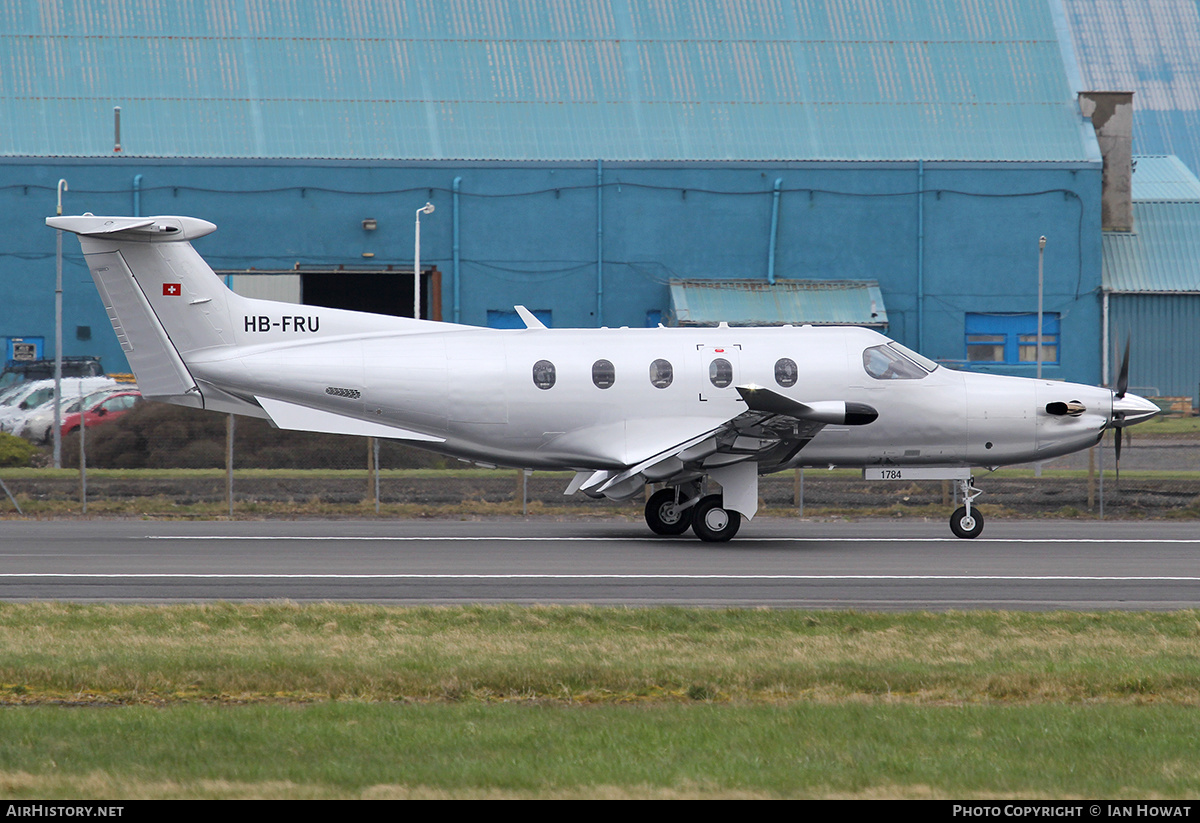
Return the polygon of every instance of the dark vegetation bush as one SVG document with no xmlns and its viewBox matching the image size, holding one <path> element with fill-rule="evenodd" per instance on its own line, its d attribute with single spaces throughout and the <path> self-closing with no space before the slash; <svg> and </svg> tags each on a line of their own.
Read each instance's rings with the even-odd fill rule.
<svg viewBox="0 0 1200 823">
<path fill-rule="evenodd" d="M 86 433 L 87 466 L 98 468 L 225 468 L 227 415 L 148 401 L 112 423 L 90 428 Z M 234 468 L 366 469 L 367 463 L 367 439 L 363 437 L 286 431 L 273 428 L 267 421 L 238 415 L 235 422 Z M 380 467 L 385 469 L 447 466 L 447 459 L 396 441 L 380 440 Z M 74 433 L 63 440 L 63 465 L 78 467 L 79 435 Z"/>
<path fill-rule="evenodd" d="M 32 458 L 39 450 L 29 442 L 20 437 L 6 433 L 0 433 L 0 467 L 23 467 L 31 465 Z"/>
</svg>

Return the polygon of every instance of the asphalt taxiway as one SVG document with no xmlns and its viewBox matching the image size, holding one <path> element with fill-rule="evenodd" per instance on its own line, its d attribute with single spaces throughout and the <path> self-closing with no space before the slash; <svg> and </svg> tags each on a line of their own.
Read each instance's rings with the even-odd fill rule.
<svg viewBox="0 0 1200 823">
<path fill-rule="evenodd" d="M 178 522 L 119 520 L 0 521 L 0 599 L 166 602 L 201 600 L 321 600 L 399 603 L 569 603 L 887 609 L 1171 609 L 1200 607 L 1200 530 L 1195 523 L 1156 521 L 1118 522 L 1039 520 L 989 522 L 983 536 L 972 541 L 953 539 L 945 522 L 876 520 L 815 522 L 786 518 L 756 518 L 729 544 L 707 544 L 690 537 L 656 538 L 638 522 L 535 519 L 478 521 L 298 521 Z"/>
</svg>

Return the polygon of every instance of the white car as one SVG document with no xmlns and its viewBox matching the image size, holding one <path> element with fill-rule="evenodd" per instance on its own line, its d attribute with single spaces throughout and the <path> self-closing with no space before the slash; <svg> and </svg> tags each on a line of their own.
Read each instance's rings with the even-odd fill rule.
<svg viewBox="0 0 1200 823">
<path fill-rule="evenodd" d="M 20 384 L 7 392 L 0 396 L 0 430 L 13 433 L 33 410 L 53 401 L 55 389 L 55 381 L 50 379 Z M 62 378 L 62 392 L 64 397 L 74 397 L 85 396 L 103 388 L 110 388 L 119 385 L 116 380 L 106 377 L 88 377 L 86 378 Z"/>
<path fill-rule="evenodd" d="M 55 402 L 52 400 L 32 410 L 14 426 L 13 433 L 36 443 L 48 443 L 53 433 Z M 104 388 L 86 395 L 83 402 L 85 407 L 116 391 L 135 390 L 136 384 L 125 383 Z M 60 402 L 60 419 L 65 419 L 69 414 L 80 411 L 80 397 L 67 395 Z"/>
</svg>

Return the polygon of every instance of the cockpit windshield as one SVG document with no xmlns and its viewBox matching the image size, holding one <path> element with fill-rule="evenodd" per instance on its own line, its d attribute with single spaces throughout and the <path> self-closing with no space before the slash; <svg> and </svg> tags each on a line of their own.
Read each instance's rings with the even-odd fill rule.
<svg viewBox="0 0 1200 823">
<path fill-rule="evenodd" d="M 939 364 L 932 360 L 896 342 L 889 343 L 891 347 L 919 365 L 927 372 L 931 373 L 939 368 Z"/>
<path fill-rule="evenodd" d="M 894 342 L 865 349 L 863 353 L 864 368 L 871 377 L 881 380 L 902 379 L 921 379 L 939 367 L 936 363 Z"/>
</svg>

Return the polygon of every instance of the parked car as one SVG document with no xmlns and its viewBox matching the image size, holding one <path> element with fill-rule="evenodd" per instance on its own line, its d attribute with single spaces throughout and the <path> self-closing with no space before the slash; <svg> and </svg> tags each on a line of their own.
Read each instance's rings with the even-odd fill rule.
<svg viewBox="0 0 1200 823">
<path fill-rule="evenodd" d="M 24 417 L 33 410 L 54 399 L 55 383 L 53 379 L 18 384 L 0 395 L 0 430 L 12 433 L 23 421 Z M 118 386 L 117 381 L 107 377 L 87 377 L 83 378 L 62 378 L 62 392 L 65 397 L 87 395 L 103 388 Z"/>
<path fill-rule="evenodd" d="M 45 443 L 49 441 L 53 430 L 55 404 L 52 400 L 32 410 L 14 427 L 14 433 L 36 443 Z M 136 385 L 116 385 L 98 390 L 82 398 L 66 396 L 60 400 L 60 423 L 70 413 L 78 412 L 81 406 L 90 407 L 103 398 L 117 391 L 136 390 Z"/>
<path fill-rule="evenodd" d="M 84 412 L 77 411 L 64 416 L 61 430 L 64 437 L 79 430 L 81 426 L 87 428 L 114 421 L 134 408 L 143 399 L 139 391 L 122 390 L 102 397 L 88 405 L 84 404 Z"/>
<path fill-rule="evenodd" d="M 54 378 L 55 360 L 51 358 L 28 361 L 9 360 L 0 376 L 0 388 L 5 388 L 22 383 Z M 62 377 L 81 377 L 104 376 L 100 358 L 91 356 L 68 356 L 63 358 L 62 369 Z"/>
</svg>

